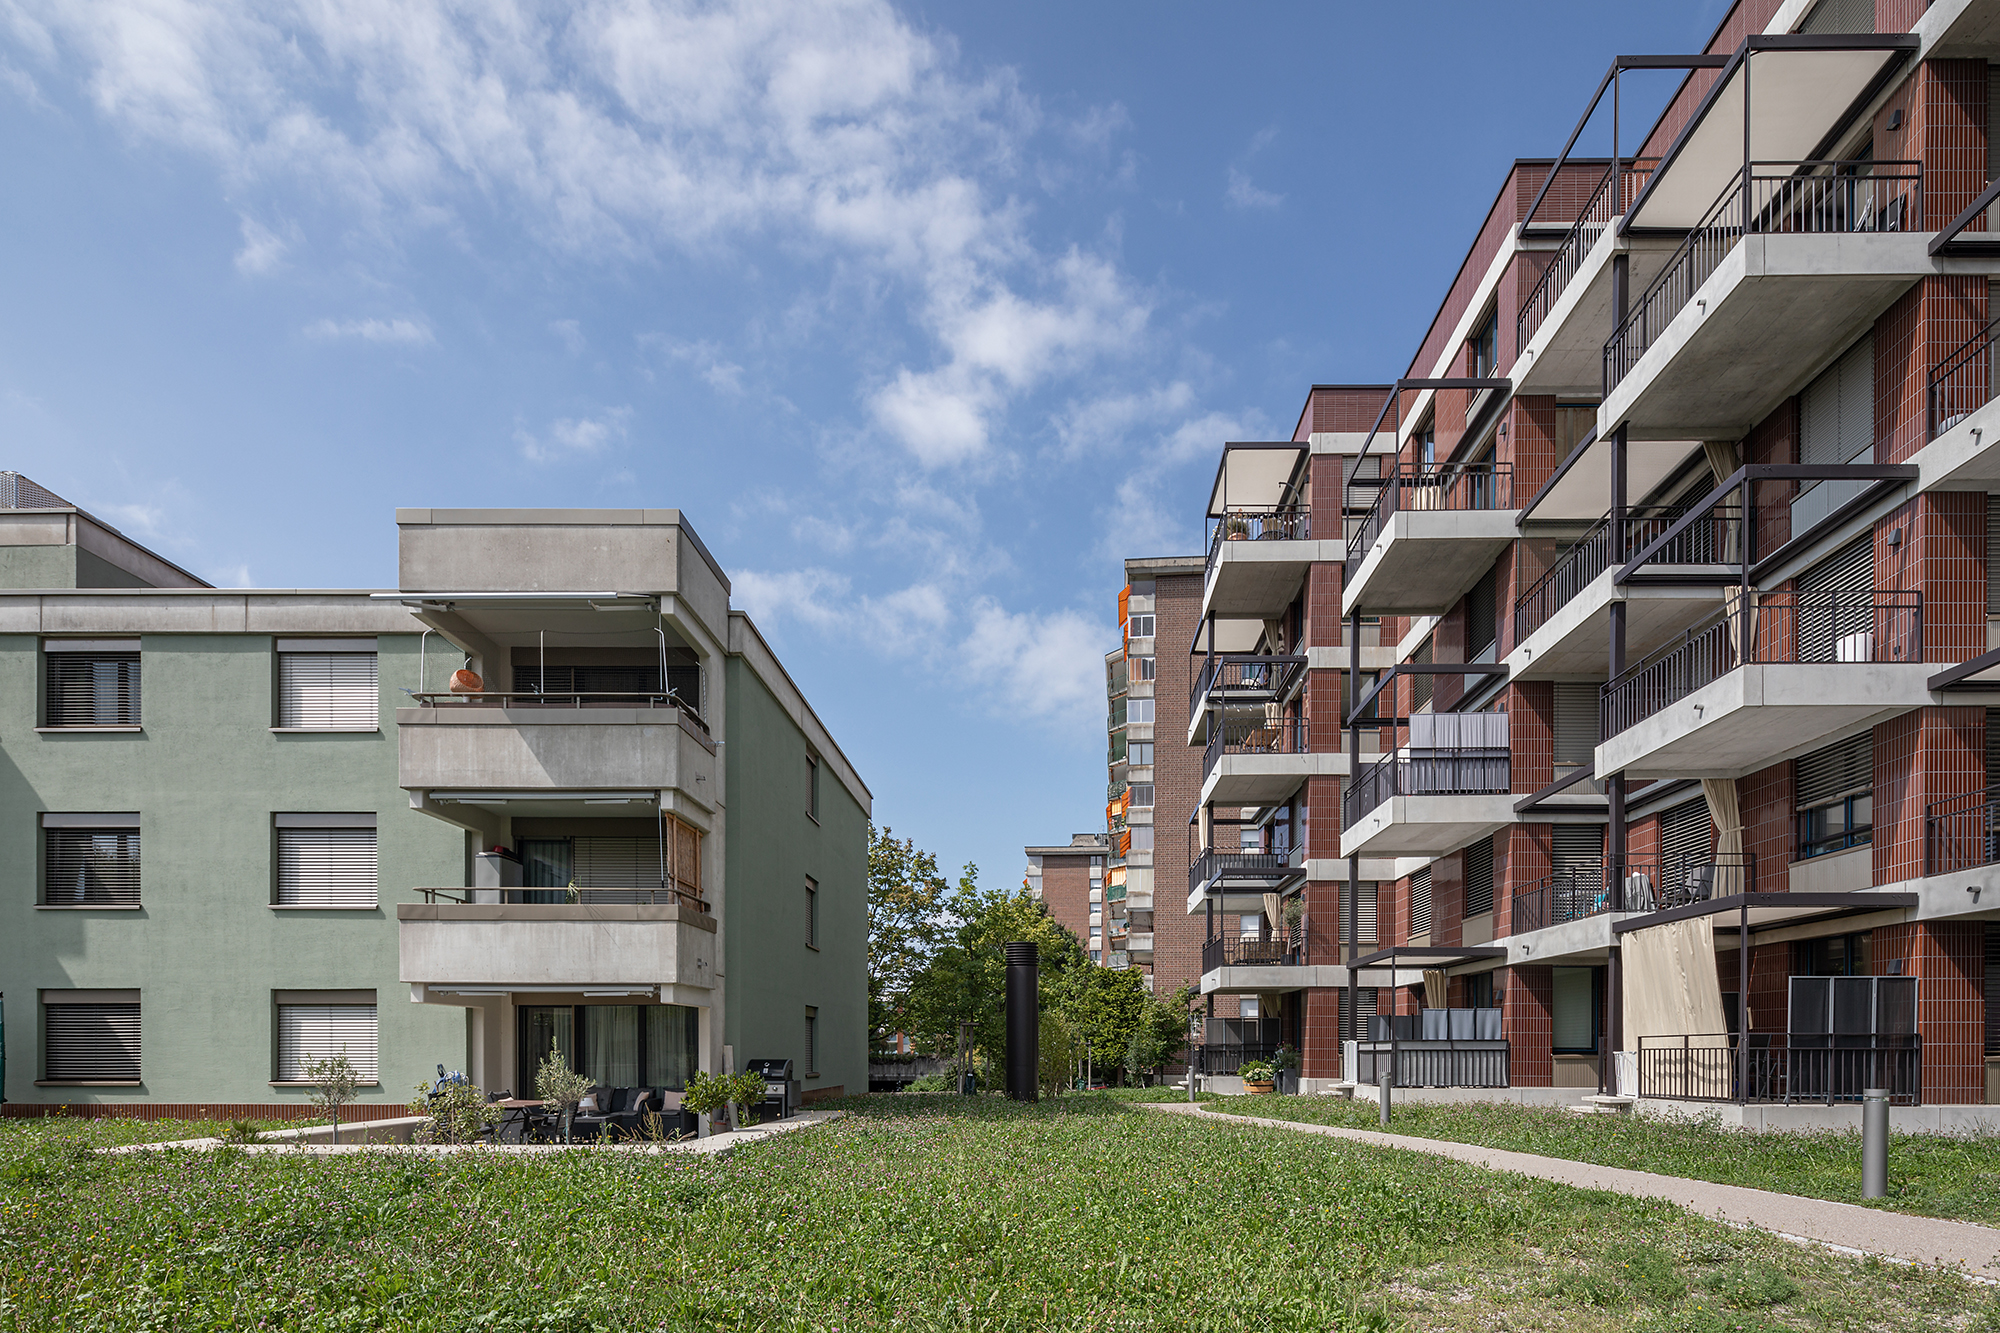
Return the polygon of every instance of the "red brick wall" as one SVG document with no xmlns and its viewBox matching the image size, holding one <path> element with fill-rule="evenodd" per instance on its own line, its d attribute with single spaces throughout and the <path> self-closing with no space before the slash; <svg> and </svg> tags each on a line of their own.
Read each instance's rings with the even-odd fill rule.
<svg viewBox="0 0 2000 1333">
<path fill-rule="evenodd" d="M 1928 442 L 1928 388 L 1930 371 L 1982 329 L 1985 322 L 1987 281 L 1983 274 L 1932 276 L 1919 281 L 1876 322 L 1874 342 L 1876 398 L 1875 408 L 1876 462 L 1902 463 Z"/>
<path fill-rule="evenodd" d="M 1510 404 L 1505 424 L 1507 435 L 1497 443 L 1496 457 L 1513 465 L 1514 506 L 1524 506 L 1548 480 L 1562 460 L 1556 445 L 1556 399 L 1552 396 L 1518 397 Z"/>
<path fill-rule="evenodd" d="M 1456 946 L 1462 943 L 1464 892 L 1464 855 L 1462 851 L 1432 860 L 1431 867 L 1432 926 L 1429 938 L 1434 946 Z"/>
<path fill-rule="evenodd" d="M 1185 745 L 1188 720 L 1187 704 L 1194 666 L 1182 647 L 1192 642 L 1199 618 L 1203 576 L 1194 573 L 1156 579 L 1157 655 L 1155 697 L 1155 849 L 1153 854 L 1155 893 L 1154 993 L 1164 1000 L 1181 984 L 1199 981 L 1205 917 L 1185 912 L 1188 864 L 1187 823 L 1198 804 L 1203 749 Z"/>
<path fill-rule="evenodd" d="M 1392 386 L 1385 384 L 1360 386 L 1312 386 L 1292 437 L 1297 442 L 1306 442 L 1311 434 L 1366 432 L 1374 426 Z M 1385 423 L 1385 430 L 1394 424 L 1393 417 Z"/>
<path fill-rule="evenodd" d="M 1089 949 L 1089 856 L 1097 852 L 1074 856 L 1043 856 L 1043 905 L 1055 920 L 1076 935 Z"/>
<path fill-rule="evenodd" d="M 1511 790 L 1518 795 L 1537 791 L 1554 781 L 1552 722 L 1554 701 L 1553 682 L 1533 681 L 1508 686 L 1505 694 L 1509 723 L 1509 738 L 1512 749 Z"/>
<path fill-rule="evenodd" d="M 1877 588 L 1921 591 L 1924 661 L 1957 663 L 1986 651 L 1986 500 L 1983 492 L 1933 492 L 1916 497 L 1877 523 L 1874 534 L 1874 567 Z M 1893 546 L 1891 535 L 1901 538 Z"/>
<path fill-rule="evenodd" d="M 1511 826 L 1495 836 L 1495 938 L 1519 932 L 1512 915 L 1515 892 L 1533 886 L 1552 872 L 1552 825 L 1522 823 Z"/>
<path fill-rule="evenodd" d="M 1879 161 L 1922 161 L 1924 230 L 1939 231 L 1969 204 L 1986 185 L 1986 124 L 1987 80 L 1986 61 L 1977 59 L 1925 60 L 1884 103 L 1873 120 L 1874 158 Z M 1888 122 L 1898 110 L 1903 116 L 1900 129 L 1889 131 Z M 1907 26 L 1883 31 L 1907 31 Z"/>
<path fill-rule="evenodd" d="M 1518 966 L 1496 972 L 1495 984 L 1504 987 L 1501 999 L 1503 1033 L 1510 1045 L 1510 1081 L 1513 1086 L 1534 1087 L 1553 1085 L 1552 972 L 1547 966 Z"/>
<path fill-rule="evenodd" d="M 1795 804 L 1794 797 L 1794 765 L 1788 760 L 1738 779 L 1739 809 L 1743 824 L 1744 850 L 1755 858 L 1755 892 L 1783 892 L 1788 890 L 1788 864 L 1793 853 Z"/>
<path fill-rule="evenodd" d="M 1896 718 L 1875 728 L 1875 787 L 1873 799 L 1873 882 L 1880 886 L 1923 874 L 1924 809 L 1930 803 L 1985 788 L 1985 710 L 1978 707 L 1927 707 Z"/>
<path fill-rule="evenodd" d="M 1877 974 L 1884 974 L 1891 960 L 1902 960 L 1905 974 L 1918 977 L 1918 1027 L 1923 1040 L 1923 1092 L 1926 1103 L 1951 1105 L 1984 1102 L 1983 1028 L 1984 1024 L 1983 971 L 1984 923 L 1921 922 L 1875 929 L 1872 942 L 1872 961 Z"/>
<path fill-rule="evenodd" d="M 1796 464 L 1798 460 L 1798 399 L 1794 397 L 1786 400 L 1769 416 L 1752 429 L 1745 441 L 1744 461 L 1749 464 Z M 1758 557 L 1769 556 L 1790 539 L 1790 501 L 1795 498 L 1797 483 L 1788 480 L 1766 479 L 1752 483 L 1753 501 L 1758 512 L 1753 546 Z"/>
</svg>

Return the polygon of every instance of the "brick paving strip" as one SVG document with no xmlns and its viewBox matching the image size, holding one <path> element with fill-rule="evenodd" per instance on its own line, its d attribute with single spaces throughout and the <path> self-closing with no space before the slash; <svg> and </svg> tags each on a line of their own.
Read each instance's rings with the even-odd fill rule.
<svg viewBox="0 0 2000 1333">
<path fill-rule="evenodd" d="M 1439 1156 L 1494 1170 L 1506 1171 L 1573 1186 L 1668 1201 L 1701 1215 L 1769 1231 L 1790 1240 L 1928 1266 L 1950 1268 L 1987 1283 L 2000 1282 L 2000 1230 L 1965 1222 L 1918 1216 L 1738 1186 L 1719 1184 L 1461 1143 L 1304 1122 L 1229 1114 L 1186 1103 L 1141 1103 L 1149 1109 L 1326 1136 Z"/>
<path fill-rule="evenodd" d="M 732 1131 L 718 1131 L 705 1138 L 662 1143 L 492 1144 L 432 1145 L 395 1142 L 344 1142 L 339 1144 L 282 1141 L 287 1131 L 275 1131 L 262 1142 L 238 1146 L 241 1152 L 324 1155 L 359 1153 L 449 1154 L 467 1152 L 536 1155 L 565 1152 L 678 1153 L 722 1155 L 744 1145 L 846 1116 L 845 1110 L 800 1111 L 791 1118 Z M 95 1150 L 102 1153 L 121 1155 L 170 1149 L 215 1150 L 225 1145 L 218 1137 L 122 1145 Z M 421 1117 L 407 1120 L 355 1122 L 342 1126 L 344 1133 L 365 1131 L 371 1126 L 402 1126 L 420 1123 Z"/>
</svg>

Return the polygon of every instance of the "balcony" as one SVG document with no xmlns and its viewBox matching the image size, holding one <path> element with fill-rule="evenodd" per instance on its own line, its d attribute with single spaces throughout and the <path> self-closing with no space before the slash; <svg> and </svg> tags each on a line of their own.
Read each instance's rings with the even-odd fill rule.
<svg viewBox="0 0 2000 1333">
<path fill-rule="evenodd" d="M 1755 857 L 1750 854 L 1714 854 L 1669 860 L 1628 861 L 1614 883 L 1607 884 L 1604 864 L 1550 875 L 1512 894 L 1510 934 L 1515 936 L 1604 915 L 1656 912 L 1755 890 Z"/>
<path fill-rule="evenodd" d="M 1280 891 L 1306 876 L 1304 846 L 1276 852 L 1200 850 L 1190 858 L 1188 912 L 1200 911 L 1210 896 L 1223 900 L 1217 910 L 1242 912 L 1261 910 L 1261 895 Z"/>
<path fill-rule="evenodd" d="M 1342 754 L 1311 754 L 1308 722 L 1303 716 L 1226 716 L 1209 725 L 1203 760 L 1203 784 L 1199 804 L 1268 805 L 1284 800 L 1311 774 L 1344 774 L 1347 762 Z"/>
<path fill-rule="evenodd" d="M 1223 938 L 1204 941 L 1199 988 L 1202 994 L 1256 994 L 1316 988 L 1336 988 L 1347 984 L 1347 969 L 1331 963 L 1313 963 L 1308 950 L 1308 926 L 1303 919 L 1285 937 L 1262 940 L 1254 938 Z"/>
<path fill-rule="evenodd" d="M 1835 1036 L 1751 1032 L 1747 1052 L 1740 1048 L 1740 1034 L 1734 1033 L 1639 1037 L 1637 1057 L 1638 1096 L 1648 1099 L 1747 1104 L 1833 1104 L 1860 1102 L 1864 1088 L 1886 1088 L 1894 1105 L 1922 1105 L 1922 1038 L 1918 1033 Z"/>
<path fill-rule="evenodd" d="M 442 995 L 504 995 L 519 991 L 542 994 L 618 989 L 622 994 L 655 989 L 663 1002 L 709 1004 L 715 976 L 715 920 L 692 898 L 669 891 L 583 889 L 569 902 L 567 889 L 425 890 L 426 902 L 398 904 L 399 979 Z"/>
<path fill-rule="evenodd" d="M 1514 507 L 1511 464 L 1422 464 L 1399 463 L 1347 543 L 1342 613 L 1438 614 L 1447 610 L 1475 585 L 1499 555 L 1518 535 L 1519 510 Z"/>
<path fill-rule="evenodd" d="M 1913 590 L 1845 593 L 1754 593 L 1743 607 L 1730 606 L 1603 687 L 1600 710 L 1604 738 L 1596 750 L 1595 771 L 1601 778 L 1622 771 L 1629 777 L 1737 777 L 1816 748 L 1834 738 L 1931 702 L 1923 656 L 1921 594 Z"/>
<path fill-rule="evenodd" d="M 1211 710 L 1227 711 L 1284 707 L 1304 682 L 1307 658 L 1302 655 L 1221 654 L 1204 657 L 1189 695 L 1189 745 L 1205 743 Z"/>
<path fill-rule="evenodd" d="M 1425 1008 L 1417 1014 L 1368 1016 L 1367 1039 L 1356 1043 L 1357 1066 L 1352 1075 L 1355 1082 L 1377 1086 L 1383 1073 L 1393 1071 L 1394 1087 L 1471 1087 L 1504 1088 L 1510 1086 L 1510 1047 L 1503 1035 L 1502 1012 L 1499 1008 Z"/>
<path fill-rule="evenodd" d="M 1313 560 L 1338 558 L 1337 553 L 1320 549 L 1333 544 L 1313 541 L 1310 510 L 1302 505 L 1254 507 L 1232 505 L 1215 517 L 1207 553 L 1203 612 L 1227 616 L 1275 616 L 1294 600 Z"/>
<path fill-rule="evenodd" d="M 419 706 L 397 709 L 400 785 L 415 792 L 448 791 L 547 793 L 612 789 L 677 790 L 706 805 L 716 800 L 715 744 L 694 714 L 673 705 L 670 696 L 595 696 L 486 693 L 472 696 L 418 695 Z"/>
<path fill-rule="evenodd" d="M 2000 491 L 2000 424 L 2000 408 L 1994 407 L 1996 340 L 2000 335 L 2000 319 L 1994 320 L 1931 369 L 1927 397 L 1927 419 L 1930 443 L 1911 460 L 1920 467 L 1922 489 L 1968 489 Z"/>
<path fill-rule="evenodd" d="M 1440 857 L 1515 821 L 1507 713 L 1446 713 L 1416 715 L 1409 719 L 1410 744 L 1362 770 L 1343 793 L 1341 857 Z"/>
<path fill-rule="evenodd" d="M 1602 423 L 1626 423 L 1634 433 L 1651 437 L 1738 438 L 1770 413 L 1828 347 L 1844 346 L 1917 279 L 1935 270 L 1924 235 L 1922 167 L 1915 161 L 1759 161 L 1737 171 L 1604 345 Z"/>
<path fill-rule="evenodd" d="M 1976 869 L 2000 862 L 2000 791 L 1990 788 L 1927 804 L 1925 815 L 1925 875 L 1940 875 Z"/>
</svg>

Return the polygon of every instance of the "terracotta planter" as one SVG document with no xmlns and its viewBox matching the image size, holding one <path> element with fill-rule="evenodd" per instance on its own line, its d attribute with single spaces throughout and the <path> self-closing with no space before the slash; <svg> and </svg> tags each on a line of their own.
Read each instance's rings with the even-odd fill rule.
<svg viewBox="0 0 2000 1333">
<path fill-rule="evenodd" d="M 1273 1082 L 1246 1082 L 1244 1086 L 1246 1093 L 1254 1095 L 1274 1093 L 1275 1087 Z"/>
</svg>

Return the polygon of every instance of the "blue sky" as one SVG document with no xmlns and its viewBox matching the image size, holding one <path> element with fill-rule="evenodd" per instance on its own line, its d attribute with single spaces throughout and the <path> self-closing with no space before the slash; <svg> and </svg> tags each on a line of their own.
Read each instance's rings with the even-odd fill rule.
<svg viewBox="0 0 2000 1333">
<path fill-rule="evenodd" d="M 1121 557 L 1197 550 L 1205 491 L 1222 440 L 1287 437 L 1309 384 L 1400 374 L 1512 157 L 1555 153 L 1614 53 L 1699 50 L 1725 5 L 1169 5 L 603 2 L 481 7 L 408 0 L 199 5 L 178 0 L 0 0 L 0 120 L 10 175 L 0 199 L 0 466 L 22 471 L 223 586 L 394 586 L 394 506 L 652 506 L 684 509 L 875 794 L 876 818 L 991 881 L 1018 881 L 1022 846 L 1102 825 L 1102 654 L 1113 646 Z"/>
</svg>

